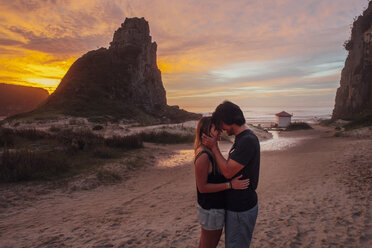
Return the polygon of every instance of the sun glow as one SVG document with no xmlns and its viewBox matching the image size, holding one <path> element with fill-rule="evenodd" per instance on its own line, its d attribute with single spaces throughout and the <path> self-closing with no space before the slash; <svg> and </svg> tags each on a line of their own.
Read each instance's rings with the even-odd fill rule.
<svg viewBox="0 0 372 248">
<path fill-rule="evenodd" d="M 19 55 L 9 59 L 10 56 L 0 56 L 0 63 L 4 69 L 0 70 L 0 80 L 7 83 L 44 88 L 45 89 L 52 93 L 58 85 L 60 81 L 76 58 L 66 57 L 58 57 L 45 53 L 34 51 L 24 50 L 26 51 L 19 51 Z"/>
<path fill-rule="evenodd" d="M 158 61 L 157 62 L 158 67 L 163 74 L 170 74 L 197 73 L 202 71 L 207 68 L 208 65 L 207 65 L 206 61 L 202 61 L 196 56 L 194 54 L 192 58 L 188 57 L 159 57 Z"/>
</svg>

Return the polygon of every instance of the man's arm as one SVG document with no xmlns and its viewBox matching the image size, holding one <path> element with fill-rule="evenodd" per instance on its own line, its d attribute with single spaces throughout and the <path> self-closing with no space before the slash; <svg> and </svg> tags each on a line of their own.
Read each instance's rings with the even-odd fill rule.
<svg viewBox="0 0 372 248">
<path fill-rule="evenodd" d="M 198 189 L 200 193 L 212 193 L 221 191 L 229 189 L 235 189 L 240 190 L 248 188 L 249 183 L 249 179 L 241 180 L 240 179 L 242 176 L 234 178 L 234 179 L 229 182 L 221 183 L 208 183 L 208 169 L 210 162 L 210 161 L 207 154 L 203 154 L 196 160 L 195 165 L 195 172 L 196 182 Z"/>
<path fill-rule="evenodd" d="M 224 176 L 225 178 L 229 179 L 231 178 L 244 168 L 245 167 L 241 164 L 231 159 L 227 161 L 223 156 L 221 153 L 217 143 L 216 137 L 209 137 L 203 134 L 202 141 L 202 143 L 211 149 L 215 157 L 216 161 L 217 164 L 221 172 Z"/>
</svg>

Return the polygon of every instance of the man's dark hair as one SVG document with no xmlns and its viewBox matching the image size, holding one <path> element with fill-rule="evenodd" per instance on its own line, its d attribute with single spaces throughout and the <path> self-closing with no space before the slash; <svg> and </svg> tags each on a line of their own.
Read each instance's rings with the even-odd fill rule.
<svg viewBox="0 0 372 248">
<path fill-rule="evenodd" d="M 224 101 L 222 104 L 218 105 L 215 111 L 212 115 L 212 121 L 218 129 L 221 129 L 221 122 L 222 122 L 228 125 L 236 124 L 236 125 L 240 126 L 246 123 L 243 113 L 239 106 L 229 101 Z"/>
</svg>

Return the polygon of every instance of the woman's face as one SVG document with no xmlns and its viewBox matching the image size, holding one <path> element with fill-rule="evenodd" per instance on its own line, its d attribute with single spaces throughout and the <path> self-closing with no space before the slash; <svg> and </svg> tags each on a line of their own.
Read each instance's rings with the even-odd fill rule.
<svg viewBox="0 0 372 248">
<path fill-rule="evenodd" d="M 215 125 L 213 123 L 210 130 L 210 136 L 217 137 L 218 142 L 220 140 L 221 132 L 222 131 L 217 130 Z"/>
</svg>

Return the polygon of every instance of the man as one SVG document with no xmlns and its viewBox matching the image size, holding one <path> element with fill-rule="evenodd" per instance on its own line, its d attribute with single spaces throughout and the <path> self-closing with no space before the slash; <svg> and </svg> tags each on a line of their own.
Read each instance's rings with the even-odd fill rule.
<svg viewBox="0 0 372 248">
<path fill-rule="evenodd" d="M 256 192 L 259 177 L 260 155 L 260 147 L 258 139 L 254 133 L 248 129 L 245 123 L 245 119 L 242 111 L 238 106 L 228 101 L 225 101 L 217 107 L 212 116 L 214 124 L 219 128 L 227 132 L 227 135 L 235 135 L 235 141 L 229 153 L 227 161 L 223 156 L 220 151 L 218 146 L 216 137 L 209 137 L 203 134 L 203 144 L 209 147 L 212 151 L 216 159 L 217 164 L 224 176 L 229 179 L 242 175 L 242 179 L 250 179 L 250 184 L 248 188 L 244 190 L 235 190 L 231 189 L 226 192 L 226 213 L 225 240 L 227 248 L 238 247 L 236 248 L 249 247 L 257 217 L 258 211 L 258 200 Z"/>
</svg>

